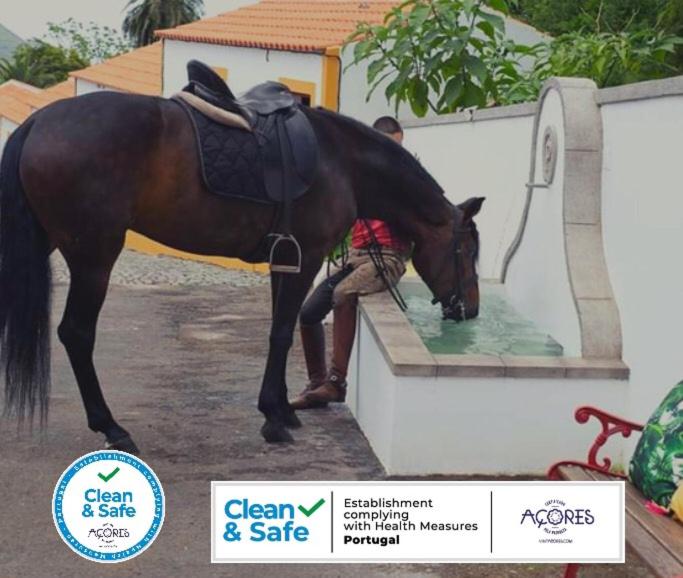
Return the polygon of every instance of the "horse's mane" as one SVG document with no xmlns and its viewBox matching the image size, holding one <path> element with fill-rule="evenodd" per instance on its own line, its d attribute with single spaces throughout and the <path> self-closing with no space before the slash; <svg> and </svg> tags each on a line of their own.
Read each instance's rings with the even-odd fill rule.
<svg viewBox="0 0 683 578">
<path fill-rule="evenodd" d="M 384 134 L 368 125 L 355 119 L 342 114 L 319 107 L 309 110 L 335 123 L 344 125 L 352 128 L 360 133 L 366 138 L 374 142 L 389 154 L 397 157 L 396 167 L 403 167 L 408 168 L 412 171 L 414 175 L 428 184 L 430 189 L 442 197 L 445 196 L 445 192 L 438 183 L 422 165 L 417 158 L 406 149 Z"/>
</svg>

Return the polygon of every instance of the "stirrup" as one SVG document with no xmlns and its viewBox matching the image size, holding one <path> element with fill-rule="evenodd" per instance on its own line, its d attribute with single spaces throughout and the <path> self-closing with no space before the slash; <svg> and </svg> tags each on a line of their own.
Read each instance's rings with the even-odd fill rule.
<svg viewBox="0 0 683 578">
<path fill-rule="evenodd" d="M 302 254 L 301 246 L 292 234 L 273 233 L 269 236 L 276 237 L 270 249 L 269 263 L 271 272 L 293 274 L 297 274 L 301 272 Z M 275 262 L 276 258 L 276 250 L 279 244 L 281 252 L 289 245 L 294 247 L 296 258 L 296 264 L 287 264 Z"/>
</svg>

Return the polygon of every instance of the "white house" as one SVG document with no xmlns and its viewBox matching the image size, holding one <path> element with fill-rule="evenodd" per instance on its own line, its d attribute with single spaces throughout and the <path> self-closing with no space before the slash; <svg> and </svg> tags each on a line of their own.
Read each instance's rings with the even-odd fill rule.
<svg viewBox="0 0 683 578">
<path fill-rule="evenodd" d="M 163 42 L 162 92 L 164 96 L 171 96 L 186 84 L 186 63 L 192 59 L 198 59 L 213 67 L 227 80 L 234 92 L 239 93 L 260 82 L 278 79 L 300 96 L 303 102 L 332 109 L 367 122 L 393 111 L 380 89 L 367 101 L 366 65 L 348 66 L 354 56 L 351 47 L 342 52 L 341 47 L 360 21 L 379 25 L 388 12 L 401 2 L 374 0 L 342 0 L 331 2 L 327 0 L 310 0 L 305 3 L 273 0 L 262 0 L 226 13 L 172 29 L 158 31 L 157 35 Z M 528 44 L 541 41 L 544 37 L 535 29 L 512 19 L 508 19 L 508 35 L 515 40 Z M 407 106 L 400 109 L 400 117 L 412 117 Z"/>
</svg>

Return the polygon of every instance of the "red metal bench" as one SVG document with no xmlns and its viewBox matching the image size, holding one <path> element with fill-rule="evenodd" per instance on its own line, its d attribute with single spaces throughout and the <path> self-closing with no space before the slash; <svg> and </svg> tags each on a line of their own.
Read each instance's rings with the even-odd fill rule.
<svg viewBox="0 0 683 578">
<path fill-rule="evenodd" d="M 584 406 L 575 411 L 575 421 L 584 424 L 593 416 L 600 421 L 602 428 L 589 451 L 586 462 L 572 461 L 557 462 L 549 468 L 547 475 L 550 480 L 590 481 L 608 480 L 618 478 L 626 480 L 626 542 L 638 555 L 655 575 L 661 578 L 683 578 L 683 526 L 670 518 L 654 514 L 645 507 L 646 499 L 628 480 L 626 475 L 611 471 L 612 463 L 608 457 L 598 458 L 598 453 L 610 436 L 617 434 L 628 437 L 635 431 L 642 431 L 644 426 L 623 419 L 592 407 Z M 567 564 L 563 578 L 577 578 L 579 569 L 579 564 Z"/>
</svg>

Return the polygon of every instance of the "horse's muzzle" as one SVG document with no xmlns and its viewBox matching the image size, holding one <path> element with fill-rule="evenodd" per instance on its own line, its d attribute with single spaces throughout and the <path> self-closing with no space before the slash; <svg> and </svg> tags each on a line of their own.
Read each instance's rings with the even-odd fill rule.
<svg viewBox="0 0 683 578">
<path fill-rule="evenodd" d="M 449 306 L 442 306 L 442 314 L 443 320 L 451 320 L 457 323 L 473 319 L 477 317 L 479 312 L 478 308 L 468 311 L 463 304 L 462 306 L 453 307 Z"/>
</svg>

